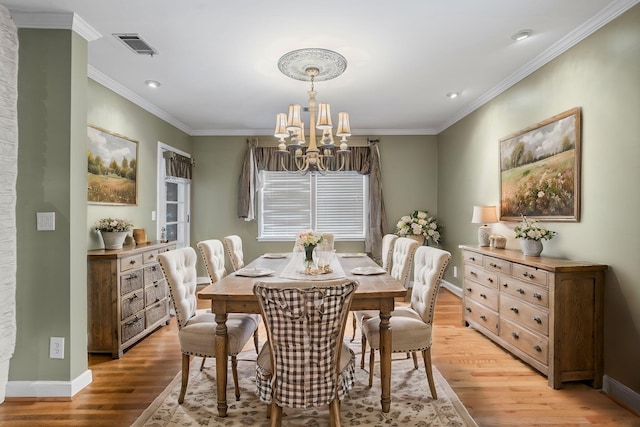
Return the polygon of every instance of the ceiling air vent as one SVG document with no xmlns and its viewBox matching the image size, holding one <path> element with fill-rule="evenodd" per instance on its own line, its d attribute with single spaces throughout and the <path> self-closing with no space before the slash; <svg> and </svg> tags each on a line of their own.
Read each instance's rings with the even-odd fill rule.
<svg viewBox="0 0 640 427">
<path fill-rule="evenodd" d="M 143 54 L 152 56 L 157 54 L 157 51 L 148 44 L 137 34 L 112 34 L 117 38 L 130 48 L 130 49 L 139 54 Z"/>
</svg>

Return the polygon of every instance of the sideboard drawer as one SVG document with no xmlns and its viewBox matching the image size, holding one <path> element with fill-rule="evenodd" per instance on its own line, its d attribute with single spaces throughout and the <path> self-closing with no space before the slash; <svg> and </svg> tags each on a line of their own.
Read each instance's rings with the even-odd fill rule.
<svg viewBox="0 0 640 427">
<path fill-rule="evenodd" d="M 150 250 L 152 251 L 147 251 L 143 253 L 143 263 L 145 264 L 156 263 L 157 261 L 158 250 Z"/>
<path fill-rule="evenodd" d="M 143 309 L 145 305 L 143 290 L 138 291 L 133 293 L 122 297 L 121 306 L 121 321 L 129 317 L 135 313 Z"/>
<path fill-rule="evenodd" d="M 497 288 L 498 286 L 498 276 L 496 273 L 488 272 L 479 267 L 472 265 L 465 265 L 464 277 L 476 281 L 486 286 Z"/>
<path fill-rule="evenodd" d="M 498 335 L 498 314 L 485 306 L 481 305 L 470 299 L 464 299 L 466 317 L 485 328 L 493 334 Z"/>
<path fill-rule="evenodd" d="M 464 285 L 465 286 L 464 291 L 466 297 L 470 298 L 479 303 L 486 306 L 495 311 L 498 311 L 498 304 L 499 296 L 498 289 L 485 286 L 471 280 L 465 280 Z"/>
<path fill-rule="evenodd" d="M 120 271 L 122 272 L 130 270 L 138 267 L 143 265 L 143 261 L 142 254 L 136 254 L 131 256 L 125 257 L 120 260 Z"/>
<path fill-rule="evenodd" d="M 543 286 L 547 286 L 547 280 L 548 272 L 531 267 L 530 267 L 519 264 L 513 264 L 513 276 L 517 278 L 539 284 Z"/>
<path fill-rule="evenodd" d="M 528 328 L 543 335 L 548 336 L 549 332 L 548 313 L 545 309 L 531 305 L 517 298 L 502 293 L 500 300 L 500 319 L 507 318 L 512 320 L 516 320 Z"/>
<path fill-rule="evenodd" d="M 502 276 L 499 278 L 500 282 L 500 291 L 515 296 L 528 302 L 534 304 L 544 307 L 549 307 L 549 294 L 548 289 L 543 287 L 517 280 L 509 276 Z"/>
<path fill-rule="evenodd" d="M 513 322 L 502 319 L 501 322 L 500 337 L 546 366 L 548 363 L 548 348 L 549 342 L 548 338 L 530 332 Z"/>
<path fill-rule="evenodd" d="M 484 266 L 486 270 L 494 271 L 505 274 L 511 274 L 511 263 L 507 261 L 496 258 L 490 257 L 484 257 Z"/>
<path fill-rule="evenodd" d="M 140 270 L 138 270 L 133 272 L 126 274 L 120 276 L 120 294 L 124 295 L 139 289 L 143 289 L 143 272 Z"/>
<path fill-rule="evenodd" d="M 160 301 L 168 296 L 167 286 L 165 281 L 163 280 L 145 288 L 145 302 L 146 306 L 149 306 Z"/>
<path fill-rule="evenodd" d="M 463 252 L 463 256 L 464 262 L 481 266 L 483 265 L 483 261 L 484 257 L 481 255 L 474 252 L 464 251 Z"/>
<path fill-rule="evenodd" d="M 144 268 L 144 282 L 145 286 L 147 286 L 158 282 L 164 279 L 164 275 L 161 268 L 159 264 L 153 264 L 155 265 L 148 266 Z"/>
</svg>

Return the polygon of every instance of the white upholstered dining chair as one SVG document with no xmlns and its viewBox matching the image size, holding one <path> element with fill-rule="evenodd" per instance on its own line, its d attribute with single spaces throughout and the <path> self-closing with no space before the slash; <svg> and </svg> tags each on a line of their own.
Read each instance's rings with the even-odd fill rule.
<svg viewBox="0 0 640 427">
<path fill-rule="evenodd" d="M 182 354 L 182 380 L 178 403 L 183 404 L 189 377 L 189 370 L 191 355 L 203 357 L 215 357 L 216 343 L 215 345 L 216 329 L 215 315 L 207 310 L 198 310 L 196 294 L 197 277 L 196 264 L 197 256 L 195 250 L 189 246 L 159 254 L 158 259 L 169 286 L 170 293 L 176 314 L 180 347 Z M 237 376 L 237 355 L 251 337 L 257 326 L 254 320 L 249 317 L 229 319 L 226 324 L 229 338 L 228 352 L 231 356 L 236 398 L 239 399 L 240 394 Z"/>
<path fill-rule="evenodd" d="M 231 235 L 223 237 L 224 246 L 229 257 L 233 270 L 236 271 L 244 267 L 245 263 L 244 262 L 243 252 L 242 241 L 241 237 L 237 235 Z"/>
<path fill-rule="evenodd" d="M 416 350 L 422 352 L 428 382 L 433 399 L 438 399 L 433 379 L 431 359 L 432 327 L 435 305 L 444 271 L 451 257 L 449 252 L 432 247 L 422 246 L 417 249 L 415 256 L 414 280 L 410 306 L 406 307 L 399 307 L 391 313 L 390 326 L 392 333 L 391 352 L 412 353 L 416 370 L 417 368 Z M 362 322 L 362 331 L 370 345 L 369 386 L 372 386 L 375 357 L 375 351 L 379 349 L 380 341 L 379 317 L 374 317 Z"/>
<path fill-rule="evenodd" d="M 422 245 L 416 240 L 404 237 L 400 237 L 395 240 L 391 256 L 390 275 L 401 283 L 406 287 L 408 286 L 409 278 L 412 269 L 415 251 Z M 379 312 L 375 310 L 360 310 L 353 313 L 355 319 L 357 324 L 362 329 L 363 322 L 371 318 L 378 317 Z M 364 333 L 361 333 L 362 355 L 361 364 L 361 368 L 364 368 L 367 339 Z"/>
<path fill-rule="evenodd" d="M 197 246 L 200 251 L 204 263 L 212 285 L 217 282 L 228 275 L 225 267 L 225 254 L 223 244 L 219 239 L 209 239 L 197 243 Z M 250 317 L 255 323 L 256 327 L 253 336 L 256 353 L 259 351 L 259 342 L 258 327 L 260 320 L 260 314 L 229 314 L 228 317 Z"/>
<path fill-rule="evenodd" d="M 268 339 L 257 358 L 256 381 L 260 400 L 270 405 L 270 426 L 280 426 L 282 421 L 282 407 L 306 408 L 330 405 L 330 426 L 341 426 L 339 402 L 353 386 L 355 371 L 355 354 L 342 339 L 350 306 L 358 283 L 352 280 L 343 279 L 331 281 L 315 281 L 259 282 L 254 285 L 254 292 L 260 305 Z"/>
</svg>

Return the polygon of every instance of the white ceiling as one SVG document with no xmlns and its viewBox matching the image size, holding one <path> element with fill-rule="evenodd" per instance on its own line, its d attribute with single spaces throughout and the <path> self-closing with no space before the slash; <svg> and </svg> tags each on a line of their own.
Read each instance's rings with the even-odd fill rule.
<svg viewBox="0 0 640 427">
<path fill-rule="evenodd" d="M 309 83 L 290 79 L 279 72 L 276 62 L 285 52 L 306 47 L 316 47 L 339 51 L 348 61 L 345 73 L 333 80 L 315 83 L 319 102 L 330 102 L 334 116 L 339 111 L 349 111 L 353 135 L 381 135 L 434 134 L 442 131 L 625 11 L 640 0 L 333 0 L 310 2 L 247 0 L 219 1 L 203 0 L 0 0 L 11 12 L 18 26 L 60 28 L 75 14 L 73 28 L 79 28 L 89 41 L 89 76 L 192 135 L 272 135 L 276 113 L 285 111 L 290 103 L 306 105 Z M 137 55 L 114 37 L 113 33 L 137 33 L 158 52 L 158 56 Z M 518 43 L 510 37 L 521 29 L 533 29 L 533 36 Z M 161 82 L 161 88 L 151 89 L 143 83 L 150 79 Z M 444 95 L 449 92 L 461 92 L 453 101 Z M 62 15 L 39 12 L 67 13 Z"/>
</svg>

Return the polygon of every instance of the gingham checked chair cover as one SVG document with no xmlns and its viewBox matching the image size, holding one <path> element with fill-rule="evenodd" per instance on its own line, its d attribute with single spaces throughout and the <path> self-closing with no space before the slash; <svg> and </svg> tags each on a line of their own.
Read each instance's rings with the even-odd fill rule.
<svg viewBox="0 0 640 427">
<path fill-rule="evenodd" d="M 267 404 L 273 401 L 280 406 L 306 408 L 329 404 L 338 392 L 338 398 L 342 399 L 353 386 L 355 374 L 355 355 L 343 341 L 344 326 L 357 282 L 348 280 L 323 282 L 257 282 L 253 288 L 262 310 L 269 341 L 263 348 L 258 358 L 256 381 L 260 400 Z M 273 376 L 272 362 L 276 364 Z"/>
</svg>

